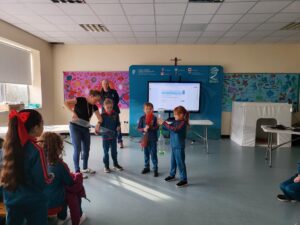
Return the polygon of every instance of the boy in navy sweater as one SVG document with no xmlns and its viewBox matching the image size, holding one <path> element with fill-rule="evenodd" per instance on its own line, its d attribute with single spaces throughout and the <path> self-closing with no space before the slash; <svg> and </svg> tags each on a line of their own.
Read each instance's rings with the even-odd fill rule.
<svg viewBox="0 0 300 225">
<path fill-rule="evenodd" d="M 113 161 L 114 167 L 112 167 L 116 170 L 121 171 L 124 169 L 118 164 L 117 155 L 117 132 L 120 131 L 120 123 L 119 114 L 113 110 L 113 101 L 110 99 L 106 99 L 103 104 L 104 106 L 104 113 L 103 111 L 101 115 L 102 117 L 102 121 L 101 126 L 103 130 L 102 134 L 103 142 L 103 147 L 104 153 L 103 162 L 105 167 L 104 170 L 105 173 L 110 173 L 111 171 L 109 165 L 109 149 L 111 149 L 111 156 Z M 99 130 L 96 130 L 97 133 L 99 133 Z"/>
<path fill-rule="evenodd" d="M 153 113 L 153 104 L 148 102 L 144 104 L 144 109 L 145 115 L 141 116 L 139 120 L 138 126 L 138 130 L 144 134 L 142 135 L 147 135 L 147 145 L 144 149 L 144 168 L 141 173 L 145 174 L 150 172 L 150 154 L 153 165 L 154 177 L 158 177 L 158 169 L 157 148 L 157 129 L 158 131 L 157 119 L 155 115 Z"/>
</svg>

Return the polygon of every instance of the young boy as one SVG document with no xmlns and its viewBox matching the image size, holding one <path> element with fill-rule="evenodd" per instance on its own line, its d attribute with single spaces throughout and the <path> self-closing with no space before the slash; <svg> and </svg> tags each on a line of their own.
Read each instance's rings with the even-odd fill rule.
<svg viewBox="0 0 300 225">
<path fill-rule="evenodd" d="M 147 145 L 144 149 L 144 168 L 141 173 L 145 174 L 150 172 L 150 154 L 151 156 L 151 161 L 152 159 L 154 173 L 154 177 L 158 177 L 158 169 L 157 148 L 157 129 L 158 131 L 157 119 L 155 115 L 153 113 L 153 104 L 148 102 L 144 104 L 144 113 L 146 114 L 139 118 L 138 129 L 138 130 L 142 132 L 144 135 L 148 135 L 148 140 Z"/>
<path fill-rule="evenodd" d="M 124 169 L 118 164 L 117 157 L 117 132 L 120 131 L 120 125 L 119 114 L 114 111 L 113 110 L 113 101 L 110 99 L 106 99 L 103 104 L 104 106 L 104 113 L 103 111 L 101 115 L 102 117 L 101 129 L 103 130 L 102 136 L 103 140 L 103 147 L 104 153 L 103 162 L 105 167 L 104 170 L 105 173 L 110 173 L 111 171 L 109 167 L 109 156 L 108 152 L 111 147 L 111 156 L 113 160 L 114 167 L 113 168 L 119 171 L 121 171 Z M 99 129 L 96 129 L 97 132 L 99 132 Z"/>
</svg>

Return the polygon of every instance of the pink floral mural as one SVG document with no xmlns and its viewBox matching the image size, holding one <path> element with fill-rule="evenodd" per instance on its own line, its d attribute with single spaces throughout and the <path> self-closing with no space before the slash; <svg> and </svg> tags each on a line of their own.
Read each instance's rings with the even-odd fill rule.
<svg viewBox="0 0 300 225">
<path fill-rule="evenodd" d="M 88 96 L 90 88 L 91 89 L 101 90 L 101 83 L 103 79 L 109 80 L 110 87 L 116 90 L 120 97 L 119 108 L 129 108 L 129 86 L 128 71 L 120 71 L 98 72 L 93 72 L 71 71 L 67 71 L 63 72 L 64 76 L 64 99 L 70 99 L 83 96 Z"/>
</svg>

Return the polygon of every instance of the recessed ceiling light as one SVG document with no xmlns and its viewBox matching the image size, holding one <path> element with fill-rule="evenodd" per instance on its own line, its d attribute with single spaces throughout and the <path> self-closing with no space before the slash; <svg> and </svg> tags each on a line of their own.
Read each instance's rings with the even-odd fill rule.
<svg viewBox="0 0 300 225">
<path fill-rule="evenodd" d="M 109 32 L 108 28 L 104 25 L 100 24 L 79 24 L 85 31 L 90 32 Z"/>
<path fill-rule="evenodd" d="M 54 3 L 69 3 L 82 4 L 86 4 L 85 0 L 50 0 Z"/>
</svg>

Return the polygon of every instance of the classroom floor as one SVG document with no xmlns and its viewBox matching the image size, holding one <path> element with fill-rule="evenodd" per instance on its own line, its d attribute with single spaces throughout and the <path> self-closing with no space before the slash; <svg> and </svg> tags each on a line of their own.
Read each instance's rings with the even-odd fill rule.
<svg viewBox="0 0 300 225">
<path fill-rule="evenodd" d="M 153 173 L 145 175 L 139 174 L 143 168 L 143 153 L 140 149 L 137 139 L 125 137 L 124 142 L 125 148 L 118 150 L 118 156 L 119 162 L 126 170 L 107 174 L 103 173 L 102 152 L 102 145 L 101 138 L 94 136 L 92 140 L 90 159 L 90 167 L 98 172 L 84 181 L 87 195 L 91 202 L 83 201 L 83 209 L 88 218 L 84 224 L 89 225 L 162 225 L 167 224 L 178 225 L 293 225 L 300 221 L 300 203 L 285 203 L 277 201 L 276 196 L 280 192 L 279 183 L 294 174 L 297 168 L 296 164 L 300 158 L 300 147 L 295 147 L 288 149 L 281 149 L 274 151 L 274 168 L 269 168 L 264 158 L 265 151 L 263 147 L 250 148 L 238 146 L 229 139 L 209 140 L 209 148 L 210 154 L 206 154 L 203 145 L 198 143 L 193 145 L 187 144 L 186 151 L 186 158 L 189 186 L 185 188 L 179 188 L 175 186 L 176 182 L 165 182 L 164 178 L 168 175 L 170 156 L 169 151 L 163 156 L 159 156 L 159 169 L 160 175 L 157 179 L 153 177 Z M 73 170 L 72 153 L 72 145 L 65 144 L 66 155 L 65 160 Z"/>
</svg>

